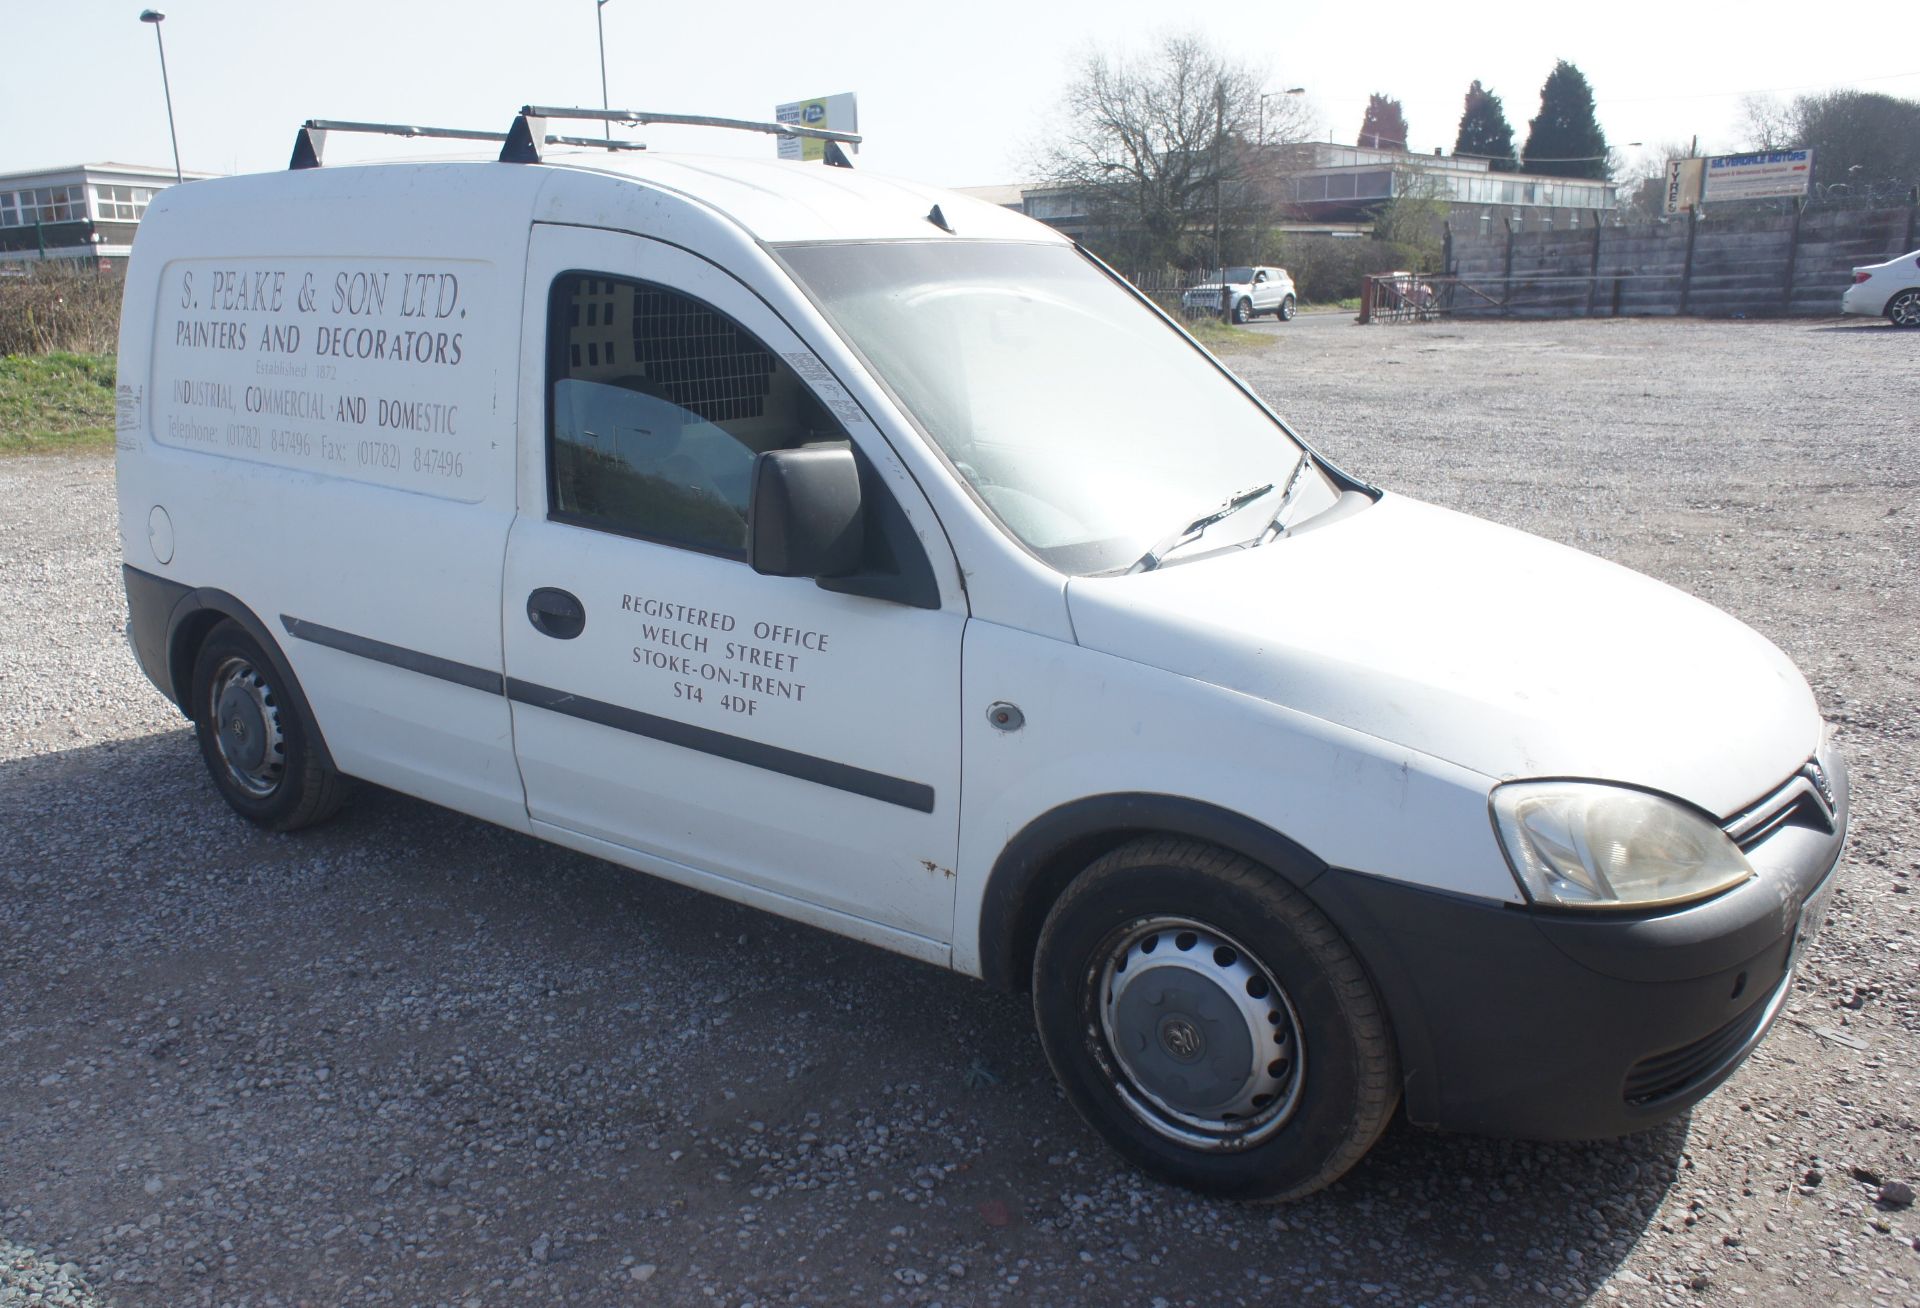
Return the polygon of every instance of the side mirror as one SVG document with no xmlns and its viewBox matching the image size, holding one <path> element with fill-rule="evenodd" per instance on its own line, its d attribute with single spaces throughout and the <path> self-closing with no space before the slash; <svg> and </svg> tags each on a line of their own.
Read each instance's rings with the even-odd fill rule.
<svg viewBox="0 0 1920 1308">
<path fill-rule="evenodd" d="M 751 481 L 749 562 L 762 575 L 820 578 L 845 577 L 861 570 L 866 534 L 858 468 L 851 448 L 842 445 L 767 451 L 757 455 Z"/>
</svg>

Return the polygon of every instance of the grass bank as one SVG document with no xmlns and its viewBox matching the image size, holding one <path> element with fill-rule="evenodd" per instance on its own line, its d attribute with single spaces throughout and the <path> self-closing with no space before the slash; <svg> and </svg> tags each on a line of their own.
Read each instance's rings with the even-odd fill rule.
<svg viewBox="0 0 1920 1308">
<path fill-rule="evenodd" d="M 47 355 L 0 355 L 0 456 L 27 453 L 110 449 L 115 415 L 115 360 L 113 355 L 57 352 Z"/>
<path fill-rule="evenodd" d="M 1197 317 L 1183 320 L 1183 325 L 1190 334 L 1208 349 L 1216 353 L 1229 353 L 1260 346 L 1262 335 L 1223 322 L 1213 317 Z"/>
</svg>

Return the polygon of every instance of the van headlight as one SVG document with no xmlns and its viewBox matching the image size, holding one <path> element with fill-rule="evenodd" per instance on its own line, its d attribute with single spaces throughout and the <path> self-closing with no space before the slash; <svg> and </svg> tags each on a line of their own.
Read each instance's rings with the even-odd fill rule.
<svg viewBox="0 0 1920 1308">
<path fill-rule="evenodd" d="M 1596 783 L 1544 781 L 1503 784 L 1492 791 L 1491 808 L 1500 843 L 1528 898 L 1537 904 L 1570 908 L 1637 909 L 1680 904 L 1714 895 L 1754 876 L 1753 869 L 1735 843 L 1715 823 L 1675 801 L 1644 792 Z"/>
</svg>

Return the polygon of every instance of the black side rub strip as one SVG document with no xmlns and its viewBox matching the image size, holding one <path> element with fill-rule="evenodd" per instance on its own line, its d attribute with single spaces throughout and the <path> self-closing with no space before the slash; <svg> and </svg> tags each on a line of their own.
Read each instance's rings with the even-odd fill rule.
<svg viewBox="0 0 1920 1308">
<path fill-rule="evenodd" d="M 299 639 L 386 664 L 497 695 L 504 694 L 503 678 L 499 673 L 327 627 L 283 614 L 280 620 L 289 634 Z"/>
<path fill-rule="evenodd" d="M 926 813 L 934 811 L 934 791 L 930 786 L 847 765 L 518 680 L 508 677 L 505 692 L 514 701 L 833 788 Z"/>
<path fill-rule="evenodd" d="M 935 792 L 930 786 L 514 679 L 489 670 L 382 642 L 282 614 L 281 623 L 290 636 L 360 657 L 451 682 L 535 707 L 924 813 L 933 812 Z"/>
</svg>

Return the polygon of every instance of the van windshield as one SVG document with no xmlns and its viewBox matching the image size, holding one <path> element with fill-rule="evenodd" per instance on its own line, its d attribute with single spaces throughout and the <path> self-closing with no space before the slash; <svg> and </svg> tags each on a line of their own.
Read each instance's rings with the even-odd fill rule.
<svg viewBox="0 0 1920 1308">
<path fill-rule="evenodd" d="M 1077 575 L 1126 570 L 1186 522 L 1253 486 L 1286 481 L 1302 447 L 1212 361 L 1078 252 L 1066 245 L 949 241 L 809 244 L 782 248 L 780 255 L 845 338 L 910 412 L 1006 530 L 1054 568 Z M 1211 526 L 1206 545 L 1216 547 L 1255 535 L 1271 497 Z"/>
</svg>

